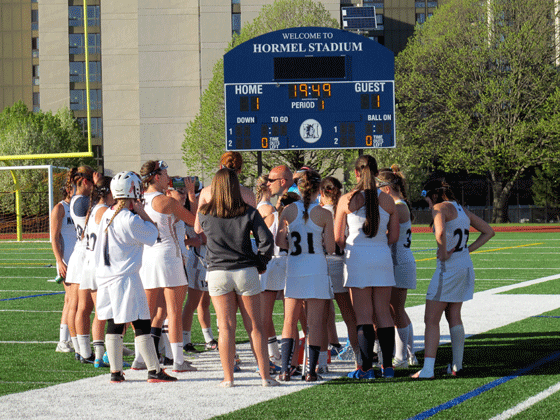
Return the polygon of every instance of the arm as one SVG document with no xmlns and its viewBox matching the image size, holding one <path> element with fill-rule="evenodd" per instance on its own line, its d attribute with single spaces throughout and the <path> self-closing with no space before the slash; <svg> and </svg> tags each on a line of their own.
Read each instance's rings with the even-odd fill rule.
<svg viewBox="0 0 560 420">
<path fill-rule="evenodd" d="M 203 230 L 201 225 L 199 219 L 198 211 L 202 205 L 207 203 L 209 199 L 211 190 L 210 191 L 210 187 L 206 187 L 201 190 L 199 197 L 198 203 L 197 210 L 195 217 L 194 229 L 197 234 L 199 234 L 203 233 Z"/>
<path fill-rule="evenodd" d="M 349 212 L 348 208 L 349 198 L 347 194 L 340 198 L 340 200 L 338 204 L 334 222 L 334 239 L 340 250 L 344 249 L 346 242 L 346 217 Z"/>
<path fill-rule="evenodd" d="M 325 223 L 323 230 L 323 235 L 324 247 L 328 255 L 332 255 L 335 251 L 335 247 L 336 243 L 335 244 L 334 228 L 333 219 L 331 214 L 328 210 L 324 210 L 327 214 L 324 215 Z"/>
<path fill-rule="evenodd" d="M 257 259 L 257 267 L 259 274 L 265 273 L 267 263 L 271 259 L 274 252 L 274 237 L 266 225 L 263 219 L 256 210 L 253 219 L 253 227 L 252 229 L 254 238 L 258 248 Z"/>
<path fill-rule="evenodd" d="M 285 208 L 280 217 L 276 239 L 276 245 L 280 247 L 281 249 L 285 249 L 289 250 L 288 231 L 288 226 L 289 222 L 288 215 L 292 212 L 293 208 L 292 203 Z"/>
<path fill-rule="evenodd" d="M 494 230 L 482 219 L 469 211 L 465 209 L 464 210 L 469 218 L 471 226 L 482 233 L 478 237 L 473 243 L 468 246 L 469 253 L 473 252 L 479 248 L 491 239 L 495 234 Z"/>
<path fill-rule="evenodd" d="M 137 215 L 141 217 L 144 221 L 152 223 L 156 229 L 157 231 L 157 228 L 155 224 L 146 212 L 144 208 L 144 205 L 138 200 L 132 200 L 133 210 Z"/>
<path fill-rule="evenodd" d="M 51 216 L 51 230 L 50 234 L 51 238 L 51 244 L 53 251 L 59 270 L 59 274 L 64 278 L 66 277 L 66 273 L 67 267 L 63 260 L 63 248 L 61 232 L 62 224 L 64 216 L 64 209 L 62 204 L 58 203 L 53 209 Z"/>
<path fill-rule="evenodd" d="M 274 223 L 275 217 L 274 213 L 272 213 L 265 217 L 263 217 L 266 224 L 268 228 Z M 262 217 L 262 214 L 261 215 Z"/>
<path fill-rule="evenodd" d="M 170 197 L 163 195 L 159 195 L 153 200 L 152 205 L 155 210 L 163 214 L 172 214 L 178 219 L 183 221 L 190 226 L 194 226 L 195 222 L 195 214 L 184 207 L 176 200 Z"/>
<path fill-rule="evenodd" d="M 446 261 L 450 257 L 453 252 L 453 250 L 450 252 L 447 251 L 446 234 L 446 217 L 444 212 L 443 203 L 440 203 L 433 206 L 432 212 L 434 223 L 435 236 L 438 247 L 436 255 L 438 259 L 442 261 Z"/>
<path fill-rule="evenodd" d="M 394 200 L 387 194 L 382 192 L 379 196 L 380 205 L 390 216 L 389 222 L 387 228 L 387 234 L 388 244 L 390 245 L 398 241 L 400 228 L 399 223 L 399 214 L 396 207 Z"/>
</svg>

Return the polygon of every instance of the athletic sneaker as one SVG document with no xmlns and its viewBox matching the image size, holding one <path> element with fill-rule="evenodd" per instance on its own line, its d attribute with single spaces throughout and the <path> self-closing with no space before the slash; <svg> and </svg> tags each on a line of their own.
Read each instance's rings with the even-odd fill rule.
<svg viewBox="0 0 560 420">
<path fill-rule="evenodd" d="M 330 353 L 331 357 L 336 357 L 338 356 L 344 351 L 345 347 L 344 347 L 340 344 L 331 344 L 331 346 Z"/>
<path fill-rule="evenodd" d="M 329 372 L 328 367 L 328 365 L 323 365 L 325 366 L 318 366 L 316 370 L 317 373 L 320 374 L 325 374 Z"/>
<path fill-rule="evenodd" d="M 409 355 L 408 360 L 408 365 L 411 366 L 415 366 L 419 364 L 417 359 L 415 355 L 416 354 L 411 354 L 413 355 Z"/>
<path fill-rule="evenodd" d="M 108 365 L 109 363 L 109 361 L 107 352 L 106 350 L 103 356 L 103 362 Z"/>
<path fill-rule="evenodd" d="M 409 364 L 407 360 L 401 360 L 397 358 L 394 358 L 393 361 L 392 366 L 393 364 L 393 368 L 402 368 L 404 369 L 408 368 Z"/>
<path fill-rule="evenodd" d="M 160 359 L 160 363 L 165 366 L 170 366 L 174 364 L 173 359 L 169 358 L 165 356 Z"/>
<path fill-rule="evenodd" d="M 465 371 L 462 367 L 460 370 L 456 371 L 453 370 L 451 364 L 448 364 L 447 366 L 446 373 L 447 375 L 451 375 L 457 377 L 464 377 L 465 375 Z"/>
<path fill-rule="evenodd" d="M 319 380 L 322 380 L 322 377 L 316 374 L 308 373 L 307 373 L 304 378 L 305 382 L 315 382 Z"/>
<path fill-rule="evenodd" d="M 383 368 L 382 366 L 382 371 L 381 371 L 383 379 L 384 378 L 394 378 L 394 369 L 391 367 Z"/>
<path fill-rule="evenodd" d="M 95 355 L 93 354 L 91 354 L 90 357 L 86 358 L 81 357 L 80 361 L 81 361 L 82 364 L 94 364 L 95 362 Z"/>
<path fill-rule="evenodd" d="M 111 378 L 110 382 L 113 383 L 119 383 L 125 381 L 124 374 L 122 371 L 120 372 L 111 372 Z"/>
<path fill-rule="evenodd" d="M 161 371 L 157 372 L 155 370 L 151 371 L 148 372 L 148 377 L 147 382 L 153 383 L 160 382 L 170 382 L 175 381 L 178 379 L 175 377 L 170 376 L 165 373 L 164 369 L 160 369 L 160 370 Z"/>
<path fill-rule="evenodd" d="M 214 339 L 212 339 L 212 340 L 206 343 L 205 348 L 207 350 L 217 350 L 218 348 L 218 342 Z"/>
<path fill-rule="evenodd" d="M 183 345 L 183 349 L 185 353 L 202 353 L 202 351 L 196 349 L 192 343 L 187 343 L 184 347 Z"/>
<path fill-rule="evenodd" d="M 80 361 L 81 359 L 81 357 L 79 353 L 77 352 L 75 352 L 75 359 L 76 361 Z"/>
<path fill-rule="evenodd" d="M 295 376 L 302 376 L 302 372 L 299 366 L 292 366 L 290 369 L 290 376 L 294 377 Z"/>
<path fill-rule="evenodd" d="M 373 369 L 369 369 L 369 370 L 365 372 L 361 369 L 358 369 L 354 371 L 347 374 L 348 379 L 349 378 L 356 379 L 375 379 L 375 374 Z"/>
<path fill-rule="evenodd" d="M 281 367 L 276 365 L 271 361 L 269 361 L 269 371 L 270 375 L 275 375 L 281 372 Z M 258 373 L 259 371 L 258 365 L 255 372 Z"/>
<path fill-rule="evenodd" d="M 238 363 L 237 362 L 236 360 L 234 363 L 233 371 L 234 373 L 241 372 L 241 369 Z"/>
<path fill-rule="evenodd" d="M 70 342 L 64 341 L 63 341 L 58 342 L 55 352 L 69 353 L 74 351 L 74 350 L 71 346 Z"/>
<path fill-rule="evenodd" d="M 182 372 L 193 371 L 197 371 L 197 367 L 192 366 L 191 362 L 185 361 L 181 364 L 175 363 L 173 363 L 173 372 Z"/>
<path fill-rule="evenodd" d="M 95 359 L 94 366 L 96 368 L 104 368 L 109 367 L 109 365 L 104 363 L 102 359 Z"/>
<path fill-rule="evenodd" d="M 131 366 L 131 370 L 146 370 L 147 368 L 145 362 L 141 362 L 137 360 L 134 360 Z"/>
</svg>

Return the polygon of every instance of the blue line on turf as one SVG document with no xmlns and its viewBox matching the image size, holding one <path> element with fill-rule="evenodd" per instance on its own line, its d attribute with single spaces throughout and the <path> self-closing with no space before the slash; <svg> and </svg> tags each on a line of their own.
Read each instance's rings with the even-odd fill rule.
<svg viewBox="0 0 560 420">
<path fill-rule="evenodd" d="M 0 301 L 8 301 L 22 299 L 36 297 L 46 296 L 62 294 L 66 293 L 64 292 L 53 292 L 55 293 L 50 293 L 34 295 L 25 296 L 10 298 L 4 299 L 0 299 Z"/>
<path fill-rule="evenodd" d="M 473 390 L 438 406 L 434 407 L 408 419 L 409 420 L 420 420 L 429 418 L 442 411 L 453 407 L 459 404 L 483 393 L 504 383 L 516 378 L 529 372 L 544 364 L 557 359 L 560 358 L 560 350 L 559 352 L 555 352 L 536 362 L 531 365 L 521 369 L 515 372 L 511 375 L 500 378 Z"/>
<path fill-rule="evenodd" d="M 542 315 L 538 315 L 536 316 L 532 316 L 535 318 L 560 318 L 560 316 L 548 316 Z"/>
<path fill-rule="evenodd" d="M 416 250 L 412 250 L 413 254 L 415 252 L 424 252 L 433 251 L 437 251 L 437 248 L 434 248 L 430 249 L 424 249 Z"/>
</svg>

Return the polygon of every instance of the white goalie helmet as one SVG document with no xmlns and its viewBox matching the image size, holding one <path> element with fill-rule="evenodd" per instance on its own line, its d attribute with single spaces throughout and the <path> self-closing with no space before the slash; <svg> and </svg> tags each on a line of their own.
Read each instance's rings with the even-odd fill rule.
<svg viewBox="0 0 560 420">
<path fill-rule="evenodd" d="M 124 171 L 116 174 L 111 181 L 110 186 L 111 192 L 114 199 L 127 198 L 142 199 L 143 195 L 143 191 L 142 182 L 139 176 L 135 172 L 129 171 Z"/>
</svg>

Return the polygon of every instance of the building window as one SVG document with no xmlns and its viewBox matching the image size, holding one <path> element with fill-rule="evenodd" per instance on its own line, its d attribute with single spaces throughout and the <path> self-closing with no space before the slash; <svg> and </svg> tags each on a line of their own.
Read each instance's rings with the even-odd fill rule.
<svg viewBox="0 0 560 420">
<path fill-rule="evenodd" d="M 38 30 L 38 10 L 31 10 L 31 29 L 34 30 Z"/>
<path fill-rule="evenodd" d="M 69 34 L 69 54 L 85 54 L 85 43 L 84 34 Z M 100 34 L 88 34 L 88 42 L 89 46 L 88 50 L 89 54 L 101 54 L 101 38 Z"/>
<path fill-rule="evenodd" d="M 232 4 L 240 4 L 240 0 L 232 0 Z"/>
<path fill-rule="evenodd" d="M 70 62 L 70 82 L 79 83 L 86 83 L 85 62 Z M 89 82 L 101 82 L 101 62 L 96 61 L 92 62 L 89 62 Z"/>
<path fill-rule="evenodd" d="M 426 18 L 426 14 L 424 13 L 417 13 L 416 16 L 416 23 L 421 24 L 425 22 Z"/>
<path fill-rule="evenodd" d="M 103 167 L 103 157 L 102 146 L 100 145 L 92 145 L 92 149 L 96 163 L 98 167 Z"/>
<path fill-rule="evenodd" d="M 33 112 L 39 112 L 40 110 L 40 93 L 38 92 L 34 92 L 33 95 Z"/>
<path fill-rule="evenodd" d="M 415 2 L 415 7 L 418 8 L 425 8 L 426 4 L 425 2 L 417 2 L 419 1 Z"/>
<path fill-rule="evenodd" d="M 70 90 L 70 110 L 86 110 L 86 89 L 77 89 L 75 90 Z M 90 110 L 97 110 L 101 109 L 101 89 L 90 89 Z"/>
<path fill-rule="evenodd" d="M 33 81 L 33 85 L 39 85 L 39 65 L 33 65 L 32 70 Z"/>
<path fill-rule="evenodd" d="M 238 13 L 233 13 L 232 16 L 232 34 L 235 35 L 239 35 L 241 30 L 241 15 Z"/>
<path fill-rule="evenodd" d="M 437 1 L 432 1 L 434 2 L 428 2 L 427 5 L 428 8 L 437 8 L 438 4 Z"/>
<path fill-rule="evenodd" d="M 91 119 L 91 134 L 92 138 L 102 138 L 102 118 L 95 117 Z M 76 118 L 82 130 L 82 134 L 87 138 L 87 118 Z"/>
<path fill-rule="evenodd" d="M 32 38 L 32 57 L 35 58 L 39 58 L 39 38 L 35 37 L 36 38 Z"/>
<path fill-rule="evenodd" d="M 379 9 L 383 9 L 384 8 L 384 4 L 385 3 L 372 0 L 364 0 L 363 4 L 365 8 L 366 7 L 374 7 Z"/>
<path fill-rule="evenodd" d="M 83 6 L 69 6 L 68 17 L 69 15 L 69 26 L 74 27 L 78 26 L 79 27 L 84 26 L 83 13 Z M 100 26 L 100 6 L 88 6 L 87 10 L 88 14 L 88 26 Z"/>
</svg>

